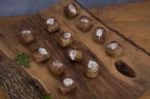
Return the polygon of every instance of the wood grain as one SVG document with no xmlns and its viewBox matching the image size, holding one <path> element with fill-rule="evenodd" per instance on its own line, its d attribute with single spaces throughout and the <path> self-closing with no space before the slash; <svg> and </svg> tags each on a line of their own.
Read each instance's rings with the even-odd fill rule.
<svg viewBox="0 0 150 99">
<path fill-rule="evenodd" d="M 111 6 L 102 8 L 98 8 L 92 9 L 90 11 L 103 21 L 106 24 L 113 29 L 118 31 L 126 37 L 134 42 L 138 45 L 143 48 L 149 53 L 150 53 L 150 48 L 149 44 L 150 40 L 150 32 L 149 34 L 150 28 L 150 18 L 149 20 L 150 14 L 150 2 L 149 0 L 138 3 L 135 3 L 123 4 L 115 6 Z"/>
<path fill-rule="evenodd" d="M 76 98 L 82 99 L 86 98 L 87 99 L 100 99 L 98 98 L 107 99 L 126 99 L 127 96 L 130 99 L 135 99 L 142 95 L 145 90 L 147 90 L 150 85 L 150 80 L 148 76 L 149 74 L 149 61 L 150 57 L 146 53 L 139 49 L 131 43 L 127 41 L 115 32 L 110 30 L 109 28 L 100 22 L 92 15 L 87 12 L 77 3 L 76 4 L 79 9 L 80 13 L 86 15 L 91 18 L 94 24 L 99 25 L 105 28 L 109 34 L 107 40 L 104 44 L 98 44 L 92 41 L 92 30 L 86 33 L 83 33 L 77 29 L 75 25 L 78 20 L 79 16 L 73 20 L 66 19 L 63 12 L 63 8 L 68 4 L 72 3 L 72 0 L 67 0 L 59 2 L 59 4 L 51 8 L 45 10 L 35 15 L 29 17 L 23 21 L 10 26 L 5 27 L 0 29 L 1 37 L 1 47 L 3 44 L 3 51 L 12 59 L 15 53 L 19 51 L 23 52 L 24 51 L 31 55 L 34 49 L 40 46 L 46 47 L 52 56 L 52 59 L 58 59 L 62 60 L 69 70 L 68 75 L 72 75 L 77 83 L 77 90 L 74 92 L 66 96 L 61 95 L 58 91 L 57 86 L 58 81 L 62 78 L 56 78 L 51 75 L 47 69 L 48 62 L 44 64 L 38 64 L 34 62 L 31 57 L 31 63 L 32 67 L 28 71 L 38 79 L 41 81 L 41 82 L 52 95 L 53 99 L 78 99 Z M 73 47 L 76 47 L 82 49 L 86 57 L 97 60 L 100 65 L 101 69 L 100 75 L 95 79 L 89 79 L 85 78 L 82 71 L 83 71 L 85 65 L 84 62 L 86 62 L 86 58 L 84 60 L 82 63 L 73 63 L 68 59 L 66 50 Z M 57 43 L 57 38 L 60 32 L 50 35 L 49 34 L 44 23 L 48 17 L 56 17 L 60 25 L 62 31 L 68 31 L 72 33 L 74 38 L 74 44 L 70 47 L 66 49 L 61 48 Z M 123 46 L 124 50 L 124 55 L 116 58 L 108 56 L 105 52 L 104 46 L 113 40 L 116 40 Z M 34 32 L 37 39 L 34 43 L 28 46 L 21 44 L 17 35 L 21 30 L 27 28 L 32 29 Z M 137 76 L 134 78 L 130 78 L 125 76 L 118 72 L 114 65 L 114 64 L 118 59 L 122 60 L 130 66 L 135 72 Z"/>
<path fill-rule="evenodd" d="M 49 94 L 45 91 L 45 89 L 40 85 L 39 81 L 38 81 L 32 77 L 24 70 L 18 66 L 14 62 L 4 55 L 4 53 L 0 51 L 0 85 L 5 92 L 6 92 L 6 97 L 7 95 L 8 99 L 40 99 L 47 95 Z"/>
<path fill-rule="evenodd" d="M 0 27 L 3 27 L 9 25 L 14 24 L 26 18 L 28 16 L 10 16 L 6 17 L 0 17 Z"/>
</svg>

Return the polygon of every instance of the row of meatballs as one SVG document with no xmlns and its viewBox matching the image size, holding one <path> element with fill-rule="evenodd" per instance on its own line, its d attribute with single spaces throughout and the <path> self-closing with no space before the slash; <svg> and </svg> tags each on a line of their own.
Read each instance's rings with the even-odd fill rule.
<svg viewBox="0 0 150 99">
<path fill-rule="evenodd" d="M 87 67 L 85 72 L 86 76 L 90 78 L 96 78 L 99 72 L 99 64 L 94 60 L 89 60 L 86 67 Z M 67 77 L 63 79 L 61 84 L 59 84 L 59 88 L 62 93 L 64 94 L 68 93 L 76 88 L 74 80 L 70 77 Z M 40 47 L 42 48 L 38 48 L 33 54 L 33 56 L 36 62 L 44 62 L 48 60 L 50 56 L 46 48 Z M 65 70 L 65 67 L 63 63 L 58 60 L 54 60 L 51 65 L 50 68 L 51 72 L 55 75 L 61 76 L 60 75 L 64 74 Z M 73 43 L 73 39 L 72 34 L 68 32 L 64 32 L 60 37 L 58 40 L 58 42 L 61 47 L 65 47 L 69 46 Z M 107 54 L 112 55 L 110 56 L 115 56 L 116 54 L 120 54 L 122 51 L 121 47 L 120 46 L 119 48 L 120 44 L 114 41 L 113 41 L 106 46 L 106 50 Z M 79 25 L 78 23 L 77 28 L 84 32 L 87 31 L 89 31 L 93 26 L 90 21 L 92 21 L 86 16 L 82 16 L 81 15 Z M 83 54 L 81 50 L 77 49 L 70 49 L 68 52 L 68 57 L 69 57 L 71 61 L 79 62 L 82 61 L 83 57 Z M 106 32 L 104 28 L 100 27 L 97 27 L 94 33 L 94 41 L 102 43 L 105 41 Z M 55 18 L 51 18 L 53 17 L 49 18 L 48 18 L 46 22 L 47 28 L 49 32 L 50 33 L 54 33 L 59 30 L 59 25 Z M 67 6 L 66 7 L 64 11 L 64 12 L 67 18 L 75 18 L 78 14 L 77 7 L 73 4 L 71 4 Z M 23 30 L 20 36 L 23 42 L 26 43 L 30 43 L 34 41 L 35 39 L 34 35 L 33 35 L 31 30 Z"/>
<path fill-rule="evenodd" d="M 90 30 L 94 27 L 95 29 L 94 28 L 93 39 L 96 43 L 105 43 L 106 39 L 106 37 L 108 34 L 104 27 L 99 26 L 95 26 L 95 28 L 93 24 L 91 19 L 84 15 L 81 15 L 79 20 L 81 20 L 77 23 L 76 27 L 83 32 L 91 31 Z M 108 55 L 113 56 L 119 56 L 123 53 L 123 49 L 121 45 L 122 44 L 120 44 L 116 41 L 112 41 L 106 45 L 105 50 Z M 73 19 L 77 17 L 80 13 L 78 10 L 76 5 L 75 4 L 71 4 L 67 6 L 66 7 L 64 11 L 65 12 L 65 16 L 70 19 Z"/>
</svg>

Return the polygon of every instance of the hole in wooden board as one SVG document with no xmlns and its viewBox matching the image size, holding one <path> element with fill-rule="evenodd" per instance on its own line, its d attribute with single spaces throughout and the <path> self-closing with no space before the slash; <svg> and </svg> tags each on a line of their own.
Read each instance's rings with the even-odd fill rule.
<svg viewBox="0 0 150 99">
<path fill-rule="evenodd" d="M 128 77 L 136 77 L 136 74 L 133 69 L 126 64 L 126 63 L 121 60 L 117 60 L 115 63 L 115 65 L 118 71 L 122 74 Z"/>
</svg>

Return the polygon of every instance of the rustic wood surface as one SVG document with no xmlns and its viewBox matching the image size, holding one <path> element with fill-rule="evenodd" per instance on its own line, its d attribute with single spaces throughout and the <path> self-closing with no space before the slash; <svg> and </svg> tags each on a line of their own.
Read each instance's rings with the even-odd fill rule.
<svg viewBox="0 0 150 99">
<path fill-rule="evenodd" d="M 7 93 L 5 93 L 8 98 L 9 99 L 39 99 L 43 98 L 43 97 L 48 95 L 48 94 L 44 88 L 43 88 L 39 82 L 39 81 L 32 77 L 22 68 L 21 68 L 15 63 L 11 60 L 1 51 L 0 52 L 0 84 L 1 88 Z"/>
<path fill-rule="evenodd" d="M 118 99 L 127 97 L 132 99 L 136 99 L 137 97 L 141 96 L 146 89 L 148 89 L 149 85 L 150 82 L 148 77 L 149 73 L 149 55 L 148 55 L 144 52 L 133 45 L 129 42 L 127 42 L 115 33 L 106 27 L 110 34 L 111 34 L 109 38 L 108 36 L 109 41 L 113 40 L 113 39 L 118 41 L 122 44 L 124 45 L 125 53 L 124 55 L 118 58 L 114 58 L 107 56 L 104 52 L 103 45 L 99 45 L 94 43 L 92 40 L 91 31 L 88 33 L 84 34 L 77 30 L 74 24 L 77 20 L 77 19 L 70 21 L 63 17 L 63 13 L 59 9 L 63 7 L 66 3 L 61 3 L 61 4 L 50 9 L 44 11 L 39 14 L 35 15 L 20 23 L 7 27 L 0 29 L 1 33 L 2 31 L 3 36 L 1 40 L 1 49 L 11 58 L 13 58 L 17 50 L 18 51 L 25 51 L 31 54 L 31 52 L 34 47 L 29 48 L 20 44 L 18 40 L 14 38 L 18 37 L 17 36 L 12 34 L 12 32 L 15 34 L 19 32 L 20 30 L 31 26 L 32 29 L 36 31 L 37 38 L 42 41 L 46 43 L 42 44 L 38 41 L 35 47 L 41 45 L 47 46 L 50 51 L 50 52 L 54 52 L 54 54 L 53 55 L 57 57 L 57 56 L 56 52 L 62 54 L 62 58 L 63 59 L 64 63 L 66 60 L 66 65 L 69 65 L 68 59 L 63 58 L 67 55 L 61 52 L 62 51 L 66 53 L 62 48 L 58 49 L 55 53 L 54 50 L 58 47 L 55 41 L 56 36 L 57 37 L 58 33 L 57 33 L 55 38 L 53 34 L 47 38 L 48 34 L 43 23 L 49 16 L 53 16 L 57 17 L 63 30 L 72 32 L 75 38 L 77 39 L 75 45 L 80 45 L 77 47 L 79 47 L 85 51 L 86 55 L 90 57 L 94 56 L 94 59 L 99 60 L 100 63 L 105 65 L 100 66 L 102 67 L 102 71 L 99 76 L 98 78 L 91 80 L 86 79 L 83 75 L 82 77 L 82 72 L 80 67 L 75 65 L 84 65 L 82 64 L 75 64 L 71 65 L 74 67 L 69 67 L 70 69 L 74 69 L 75 71 L 72 70 L 71 74 L 72 74 L 75 79 L 77 79 L 78 83 L 81 87 L 83 89 L 77 89 L 77 92 L 72 94 L 68 96 L 63 96 L 57 92 L 56 84 L 57 82 L 56 78 L 53 77 L 47 70 L 46 66 L 41 67 L 41 65 L 45 65 L 43 64 L 38 64 L 33 61 L 31 62 L 32 66 L 28 71 L 38 79 L 41 81 L 44 86 L 46 86 L 48 91 L 53 95 L 54 99 L 56 99 L 60 97 L 63 99 L 69 99 L 74 98 L 72 99 L 79 97 L 79 99 L 86 98 L 94 98 L 99 99 L 99 97 L 106 99 L 107 98 L 113 97 Z M 131 68 L 137 73 L 137 77 L 135 78 L 129 78 L 124 76 L 117 71 L 114 65 L 114 63 L 117 59 L 121 59 L 128 63 Z M 104 25 L 99 23 L 98 23 L 96 19 L 91 18 L 95 21 L 93 22 L 102 26 Z M 86 11 L 81 10 L 81 12 L 89 16 L 89 17 L 93 17 L 85 12 Z M 39 31 L 43 33 L 43 37 L 38 37 L 40 36 Z M 76 73 L 77 72 L 77 70 L 81 77 L 79 79 Z M 65 20 L 60 20 L 60 17 L 62 18 Z M 10 45 L 15 45 L 11 48 Z M 40 28 L 41 25 L 44 29 Z M 48 13 L 49 11 L 54 13 Z M 62 14 L 62 16 L 59 16 L 59 14 Z M 79 41 L 82 44 L 78 44 Z M 65 26 L 68 24 L 69 27 Z M 69 26 L 71 23 L 73 25 Z M 86 50 L 87 48 L 88 46 L 88 50 Z M 82 83 L 79 81 L 83 81 Z M 24 28 L 21 27 L 23 26 Z M 38 27 L 39 29 L 36 28 Z M 7 35 L 10 34 L 9 36 Z"/>
<path fill-rule="evenodd" d="M 98 17 L 106 24 L 112 28 L 118 31 L 128 38 L 129 39 L 133 41 L 138 45 L 144 49 L 149 53 L 150 53 L 150 32 L 149 34 L 150 28 L 150 18 L 149 20 L 150 14 L 150 2 L 149 0 L 139 3 L 135 3 L 123 4 L 115 6 L 106 7 L 102 8 L 98 9 L 100 8 L 91 9 L 90 11 Z"/>
<path fill-rule="evenodd" d="M 22 20 L 26 18 L 28 16 L 10 16 L 12 17 L 9 16 L 7 17 L 0 17 L 0 27 L 3 27 L 11 24 L 15 24 L 17 22 Z"/>
</svg>

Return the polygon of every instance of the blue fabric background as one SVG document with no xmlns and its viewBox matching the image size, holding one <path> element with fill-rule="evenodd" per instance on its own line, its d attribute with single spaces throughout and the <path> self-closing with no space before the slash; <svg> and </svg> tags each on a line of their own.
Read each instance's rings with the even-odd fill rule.
<svg viewBox="0 0 150 99">
<path fill-rule="evenodd" d="M 30 14 L 40 11 L 42 9 L 47 7 L 48 6 L 58 2 L 60 0 L 0 0 L 0 16 L 10 16 L 21 15 Z M 141 0 L 78 0 L 80 3 L 86 7 L 104 6 L 108 5 L 117 4 L 130 2 L 143 1 Z"/>
</svg>

